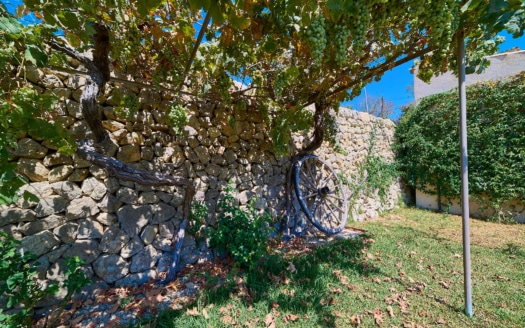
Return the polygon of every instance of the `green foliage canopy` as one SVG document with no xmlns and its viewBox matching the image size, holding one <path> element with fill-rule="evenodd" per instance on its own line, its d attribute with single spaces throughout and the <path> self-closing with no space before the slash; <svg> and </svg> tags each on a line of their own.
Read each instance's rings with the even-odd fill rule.
<svg viewBox="0 0 525 328">
<path fill-rule="evenodd" d="M 467 117 L 469 169 L 469 190 L 472 196 L 488 196 L 487 205 L 497 208 L 504 202 L 516 198 L 524 199 L 525 190 L 525 72 L 506 81 L 481 83 L 467 88 Z M 458 198 L 460 194 L 460 184 L 459 131 L 458 96 L 456 90 L 423 98 L 417 106 L 408 109 L 401 119 L 396 131 L 396 146 L 401 170 L 404 177 L 411 186 L 428 193 L 438 195 L 438 199 Z"/>
</svg>

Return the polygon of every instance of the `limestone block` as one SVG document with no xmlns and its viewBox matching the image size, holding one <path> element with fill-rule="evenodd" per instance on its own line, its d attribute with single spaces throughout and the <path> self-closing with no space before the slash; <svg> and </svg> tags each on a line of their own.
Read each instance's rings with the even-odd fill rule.
<svg viewBox="0 0 525 328">
<path fill-rule="evenodd" d="M 93 219 L 88 218 L 83 220 L 80 220 L 78 228 L 77 239 L 101 239 L 104 233 L 103 226 L 98 222 Z"/>
<path fill-rule="evenodd" d="M 148 225 L 143 229 L 141 234 L 140 236 L 144 244 L 147 245 L 151 244 L 155 238 L 156 235 L 158 231 L 158 226 L 156 225 Z"/>
<path fill-rule="evenodd" d="M 35 207 L 38 203 L 38 201 L 34 201 L 30 199 L 24 199 L 23 194 L 27 192 L 32 194 L 39 198 L 44 198 L 49 196 L 53 194 L 53 191 L 48 181 L 44 181 L 42 182 L 36 182 L 25 185 L 20 188 L 17 193 L 19 197 L 16 203 L 17 207 L 24 208 L 30 208 Z"/>
<path fill-rule="evenodd" d="M 113 213 L 117 211 L 123 203 L 116 197 L 115 196 L 106 194 L 102 200 L 98 202 L 97 206 L 98 206 L 101 211 L 108 213 Z"/>
<path fill-rule="evenodd" d="M 36 213 L 33 211 L 28 209 L 12 208 L 7 208 L 0 211 L 0 227 L 13 223 L 28 222 L 34 221 L 36 218 Z"/>
<path fill-rule="evenodd" d="M 16 157 L 21 157 L 35 159 L 40 159 L 45 157 L 48 151 L 48 149 L 37 142 L 33 140 L 28 138 L 24 138 L 17 143 L 17 148 L 13 151 L 12 155 Z"/>
<path fill-rule="evenodd" d="M 140 91 L 138 100 L 142 109 L 153 109 L 158 108 L 160 103 L 161 103 L 161 97 L 159 93 L 150 89 L 145 88 Z"/>
<path fill-rule="evenodd" d="M 123 278 L 115 282 L 115 286 L 118 287 L 126 286 L 127 287 L 137 287 L 142 285 L 148 282 L 149 280 L 154 279 L 158 276 L 155 270 L 148 270 L 143 272 L 135 273 L 130 274 Z"/>
<path fill-rule="evenodd" d="M 107 226 L 111 226 L 118 222 L 118 219 L 116 215 L 109 213 L 100 213 L 94 218 L 102 224 Z"/>
<path fill-rule="evenodd" d="M 77 234 L 78 228 L 78 224 L 70 222 L 57 227 L 53 230 L 53 233 L 64 243 L 69 244 L 74 242 Z"/>
<path fill-rule="evenodd" d="M 52 184 L 51 185 L 51 189 L 52 188 L 54 192 L 65 199 L 70 200 L 80 197 L 82 193 L 80 187 L 79 189 L 78 185 L 72 182 L 68 181 L 59 181 L 61 182 L 56 182 Z"/>
<path fill-rule="evenodd" d="M 42 84 L 46 89 L 63 88 L 64 86 L 62 82 L 57 76 L 53 75 L 46 75 L 42 78 L 41 82 Z"/>
<path fill-rule="evenodd" d="M 52 183 L 65 180 L 66 179 L 73 173 L 75 169 L 72 165 L 61 165 L 53 168 L 49 171 L 48 176 L 48 180 L 51 184 Z"/>
<path fill-rule="evenodd" d="M 76 75 L 69 75 L 65 82 L 66 86 L 71 89 L 75 90 L 80 88 L 84 86 L 86 82 L 86 78 L 84 76 Z"/>
<path fill-rule="evenodd" d="M 144 247 L 143 243 L 142 242 L 138 236 L 137 236 L 133 238 L 122 248 L 122 249 L 120 253 L 121 256 L 126 259 L 140 252 Z"/>
<path fill-rule="evenodd" d="M 152 245 L 148 245 L 142 250 L 134 256 L 133 255 L 130 267 L 130 272 L 133 273 L 138 272 L 142 272 L 148 270 L 154 266 L 158 260 L 160 256 L 157 251 Z"/>
<path fill-rule="evenodd" d="M 95 200 L 100 200 L 106 195 L 107 189 L 104 183 L 94 177 L 92 177 L 85 179 L 82 183 L 82 190 L 83 194 L 90 197 Z"/>
<path fill-rule="evenodd" d="M 140 160 L 141 158 L 140 147 L 137 145 L 126 145 L 122 147 L 121 147 L 119 151 L 117 153 L 117 159 L 121 160 L 121 161 L 129 163 L 130 162 L 135 162 Z"/>
<path fill-rule="evenodd" d="M 80 182 L 86 179 L 89 174 L 89 169 L 83 168 L 85 169 L 76 169 L 67 177 L 68 181 L 75 182 Z"/>
<path fill-rule="evenodd" d="M 154 214 L 151 205 L 126 205 L 117 210 L 117 216 L 123 230 L 129 235 L 133 237 L 138 236 L 142 229 L 144 227 L 148 224 L 149 220 Z"/>
<path fill-rule="evenodd" d="M 100 277 L 107 283 L 112 283 L 124 277 L 128 274 L 129 270 L 129 264 L 121 257 L 117 255 L 113 254 L 104 254 L 97 259 L 93 264 L 93 268 L 96 274 Z"/>
<path fill-rule="evenodd" d="M 94 135 L 86 121 L 87 120 L 79 120 L 81 121 L 77 121 L 70 126 L 69 130 L 72 138 L 75 139 L 93 139 Z"/>
<path fill-rule="evenodd" d="M 29 81 L 33 83 L 37 84 L 41 81 L 40 80 L 44 78 L 45 74 L 39 69 L 34 65 L 25 65 L 24 70 L 25 78 Z"/>
<path fill-rule="evenodd" d="M 117 198 L 124 203 L 128 204 L 133 205 L 138 203 L 138 192 L 133 189 L 125 187 L 122 187 L 117 191 L 116 196 Z"/>
<path fill-rule="evenodd" d="M 99 245 L 99 251 L 106 253 L 119 253 L 126 244 L 131 238 L 122 231 L 119 227 L 113 226 L 108 228 L 105 232 Z"/>
<path fill-rule="evenodd" d="M 73 161 L 71 156 L 56 152 L 57 153 L 50 154 L 44 157 L 43 164 L 47 167 L 49 167 L 59 165 L 72 165 Z"/>
<path fill-rule="evenodd" d="M 60 243 L 59 239 L 50 231 L 44 231 L 25 237 L 21 241 L 21 246 L 25 251 L 33 254 L 37 256 L 40 256 L 48 252 Z"/>
<path fill-rule="evenodd" d="M 146 192 L 142 192 L 140 195 L 138 199 L 138 203 L 141 204 L 154 204 L 159 202 L 159 198 L 154 191 L 150 191 Z"/>
<path fill-rule="evenodd" d="M 18 229 L 25 235 L 31 235 L 45 230 L 49 230 L 59 226 L 65 222 L 66 218 L 63 216 L 53 215 L 48 216 L 48 217 L 31 222 L 25 224 Z"/>
<path fill-rule="evenodd" d="M 125 128 L 125 124 L 122 123 L 114 120 L 106 120 L 102 121 L 102 126 L 103 124 L 104 128 L 112 132 L 115 132 L 119 130 L 123 130 L 126 131 Z"/>
<path fill-rule="evenodd" d="M 35 209 L 35 214 L 36 212 L 37 217 L 44 217 L 53 214 L 62 212 L 67 208 L 68 201 L 62 197 L 57 195 L 52 195 L 41 199 Z"/>
<path fill-rule="evenodd" d="M 83 197 L 72 200 L 66 210 L 66 217 L 70 220 L 75 220 L 89 217 L 95 215 L 100 212 L 99 208 L 93 199 L 89 197 Z"/>
<path fill-rule="evenodd" d="M 156 223 L 160 223 L 168 220 L 174 217 L 176 211 L 175 207 L 172 206 L 162 202 L 159 202 L 161 203 L 151 205 L 151 208 L 153 212 L 154 213 L 152 222 Z"/>
<path fill-rule="evenodd" d="M 96 260 L 101 252 L 98 249 L 99 242 L 95 240 L 89 239 L 77 239 L 71 246 L 71 247 L 64 252 L 63 257 L 72 257 L 77 256 L 81 259 L 85 261 L 85 264 L 89 264 Z"/>
</svg>

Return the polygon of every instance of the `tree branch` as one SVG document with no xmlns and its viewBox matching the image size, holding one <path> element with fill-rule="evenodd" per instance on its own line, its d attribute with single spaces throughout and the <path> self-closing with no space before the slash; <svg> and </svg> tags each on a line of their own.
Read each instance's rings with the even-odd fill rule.
<svg viewBox="0 0 525 328">
<path fill-rule="evenodd" d="M 184 83 L 186 79 L 186 75 L 188 74 L 194 59 L 196 55 L 196 53 L 201 43 L 208 26 L 211 18 L 210 12 L 208 10 L 205 17 L 201 28 L 195 44 L 192 51 L 191 55 L 186 65 L 183 75 L 183 77 L 177 89 L 177 90 L 181 90 Z"/>
</svg>

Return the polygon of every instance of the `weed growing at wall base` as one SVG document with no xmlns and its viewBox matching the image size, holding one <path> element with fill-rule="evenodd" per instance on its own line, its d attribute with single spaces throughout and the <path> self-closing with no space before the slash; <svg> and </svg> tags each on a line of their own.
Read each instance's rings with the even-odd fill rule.
<svg viewBox="0 0 525 328">
<path fill-rule="evenodd" d="M 230 185 L 226 187 L 224 198 L 219 201 L 217 206 L 219 211 L 217 229 L 210 234 L 210 246 L 214 248 L 220 253 L 226 253 L 232 255 L 236 263 L 242 266 L 253 268 L 257 265 L 258 261 L 263 255 L 267 254 L 267 249 L 270 231 L 271 216 L 266 213 L 259 215 L 254 207 L 248 204 L 245 209 L 237 205 L 237 201 L 234 196 L 235 189 Z"/>
</svg>

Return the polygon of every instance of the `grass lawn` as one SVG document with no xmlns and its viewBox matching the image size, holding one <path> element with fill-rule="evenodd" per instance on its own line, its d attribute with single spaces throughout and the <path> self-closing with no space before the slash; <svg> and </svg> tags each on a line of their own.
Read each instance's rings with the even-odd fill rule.
<svg viewBox="0 0 525 328">
<path fill-rule="evenodd" d="M 273 249 L 275 254 L 248 273 L 232 269 L 220 285 L 216 278 L 208 277 L 208 286 L 195 302 L 181 310 L 163 312 L 153 320 L 137 325 L 144 327 L 350 327 L 525 327 L 525 225 L 504 225 L 475 220 L 471 220 L 472 239 L 471 244 L 473 298 L 473 318 L 468 318 L 464 313 L 461 217 L 413 209 L 400 209 L 379 219 L 350 225 L 369 232 L 356 239 L 336 241 L 315 249 L 302 248 L 300 243 L 292 244 L 284 254 L 282 248 Z"/>
</svg>

